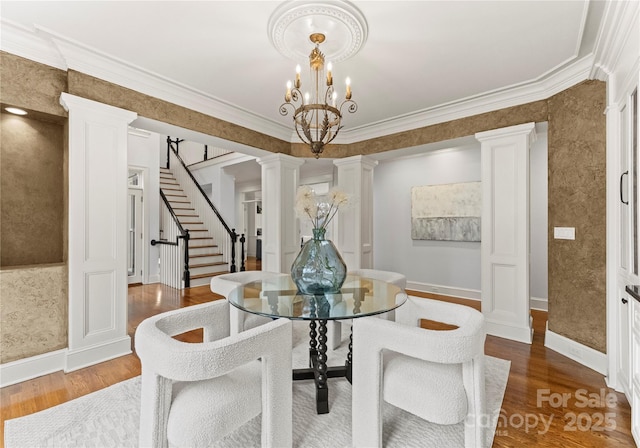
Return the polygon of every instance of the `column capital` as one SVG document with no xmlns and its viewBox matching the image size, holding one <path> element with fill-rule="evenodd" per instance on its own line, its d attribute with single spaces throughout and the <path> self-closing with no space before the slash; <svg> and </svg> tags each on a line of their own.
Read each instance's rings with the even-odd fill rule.
<svg viewBox="0 0 640 448">
<path fill-rule="evenodd" d="M 348 165 L 357 164 L 369 167 L 369 168 L 373 168 L 378 165 L 378 161 L 368 156 L 361 155 L 353 156 L 334 160 L 333 164 L 338 167 Z"/>
<path fill-rule="evenodd" d="M 475 138 L 480 142 L 507 137 L 530 134 L 533 140 L 535 140 L 535 123 L 533 122 L 502 128 L 481 132 L 475 134 Z"/>
<path fill-rule="evenodd" d="M 260 165 L 280 164 L 292 167 L 297 167 L 302 165 L 306 162 L 302 159 L 281 153 L 275 153 L 267 156 L 258 158 L 257 161 Z"/>
<path fill-rule="evenodd" d="M 137 118 L 137 113 L 88 99 L 63 92 L 60 98 L 60 103 L 66 111 L 72 111 L 76 110 L 88 112 L 93 112 L 107 115 L 119 120 L 124 120 L 128 124 Z"/>
</svg>

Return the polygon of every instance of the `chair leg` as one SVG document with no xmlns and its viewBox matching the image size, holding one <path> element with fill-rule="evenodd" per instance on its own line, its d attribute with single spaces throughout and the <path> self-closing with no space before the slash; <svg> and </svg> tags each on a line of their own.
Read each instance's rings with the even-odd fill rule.
<svg viewBox="0 0 640 448">
<path fill-rule="evenodd" d="M 342 323 L 338 321 L 333 320 L 328 322 L 327 329 L 327 346 L 332 350 L 336 350 L 340 346 L 342 338 L 341 336 L 342 330 Z"/>
<path fill-rule="evenodd" d="M 382 351 L 366 351 L 357 345 L 357 339 L 360 335 L 354 330 L 354 339 L 356 343 L 354 347 L 352 371 L 354 380 L 352 384 L 352 448 L 382 448 L 382 429 L 383 425 L 382 410 L 383 403 L 382 362 Z"/>
</svg>

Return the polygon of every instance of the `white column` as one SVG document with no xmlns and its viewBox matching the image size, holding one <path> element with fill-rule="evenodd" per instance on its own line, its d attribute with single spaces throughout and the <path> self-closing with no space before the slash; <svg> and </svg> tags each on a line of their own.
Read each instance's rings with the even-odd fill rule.
<svg viewBox="0 0 640 448">
<path fill-rule="evenodd" d="M 69 112 L 69 235 L 68 255 L 69 277 L 69 344 L 65 371 L 70 371 L 130 353 L 131 342 L 127 332 L 127 274 L 126 267 L 127 245 L 126 202 L 127 194 L 127 140 L 128 124 L 137 117 L 135 113 L 64 93 L 59 101 Z"/>
<path fill-rule="evenodd" d="M 520 125 L 479 133 L 474 136 L 481 142 L 481 164 L 483 188 L 481 262 L 482 311 L 485 316 L 487 333 L 531 344 L 533 332 L 530 313 L 529 275 L 529 151 L 531 138 L 535 138 L 534 123 Z"/>
<path fill-rule="evenodd" d="M 299 168 L 305 161 L 294 157 L 282 154 L 274 154 L 258 159 L 258 163 L 262 166 L 262 239 L 263 243 L 262 252 L 262 270 L 266 271 L 286 273 L 290 272 L 291 266 L 300 249 L 300 242 L 298 238 L 298 223 L 294 210 L 296 193 L 299 182 Z"/>
<path fill-rule="evenodd" d="M 379 162 L 366 156 L 361 155 L 335 160 L 334 165 L 338 168 L 337 183 L 340 189 L 354 196 L 356 200 L 356 206 L 338 214 L 338 229 L 336 241 L 336 245 L 342 256 L 349 270 L 365 268 L 373 268 L 373 171 Z"/>
</svg>

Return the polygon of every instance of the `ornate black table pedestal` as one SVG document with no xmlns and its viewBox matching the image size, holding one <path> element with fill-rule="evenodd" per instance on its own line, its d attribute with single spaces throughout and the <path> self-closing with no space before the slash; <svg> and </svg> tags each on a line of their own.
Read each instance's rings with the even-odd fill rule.
<svg viewBox="0 0 640 448">
<path fill-rule="evenodd" d="M 328 393 L 327 378 L 345 377 L 351 383 L 351 365 L 349 361 L 346 361 L 344 366 L 338 366 L 328 367 L 327 364 L 326 328 L 327 320 L 318 320 L 318 330 L 316 333 L 316 321 L 310 321 L 310 328 L 309 368 L 293 370 L 293 380 L 303 380 L 314 379 L 316 388 L 316 405 L 318 414 L 325 414 L 329 412 Z"/>
<path fill-rule="evenodd" d="M 309 368 L 299 369 L 293 369 L 292 377 L 294 381 L 314 379 L 316 389 L 316 405 L 318 414 L 325 414 L 329 412 L 328 389 L 327 382 L 328 378 L 345 377 L 351 384 L 352 380 L 352 334 L 350 335 L 349 350 L 344 366 L 327 366 L 327 321 L 325 317 L 329 317 L 330 307 L 324 295 L 305 295 L 309 304 L 309 342 Z M 368 288 L 359 288 L 343 288 L 340 293 L 335 295 L 349 294 L 353 295 L 353 317 L 359 316 L 362 302 L 365 298 L 365 294 L 369 292 Z M 273 313 L 275 313 L 277 304 L 277 297 L 288 295 L 303 295 L 296 291 L 281 290 L 279 291 L 264 291 Z"/>
<path fill-rule="evenodd" d="M 296 320 L 309 320 L 309 368 L 293 369 L 292 376 L 293 380 L 314 380 L 316 391 L 316 406 L 318 415 L 329 413 L 329 397 L 327 380 L 331 378 L 344 377 L 352 383 L 352 360 L 353 334 L 350 335 L 347 358 L 343 366 L 327 366 L 327 324 L 329 320 L 339 320 L 352 319 L 379 314 L 389 311 L 403 304 L 407 297 L 402 290 L 395 285 L 378 280 L 349 275 L 339 293 L 310 295 L 299 293 L 288 276 L 280 276 L 270 280 L 247 283 L 226 298 L 231 304 L 244 311 L 273 318 L 283 317 Z"/>
</svg>

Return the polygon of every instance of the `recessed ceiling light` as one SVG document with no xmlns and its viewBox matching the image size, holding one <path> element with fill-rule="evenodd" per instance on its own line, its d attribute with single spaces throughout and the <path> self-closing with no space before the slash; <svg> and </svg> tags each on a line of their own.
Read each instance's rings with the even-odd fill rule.
<svg viewBox="0 0 640 448">
<path fill-rule="evenodd" d="M 6 107 L 5 110 L 10 113 L 18 115 L 27 115 L 27 113 L 25 110 L 13 107 Z"/>
</svg>

